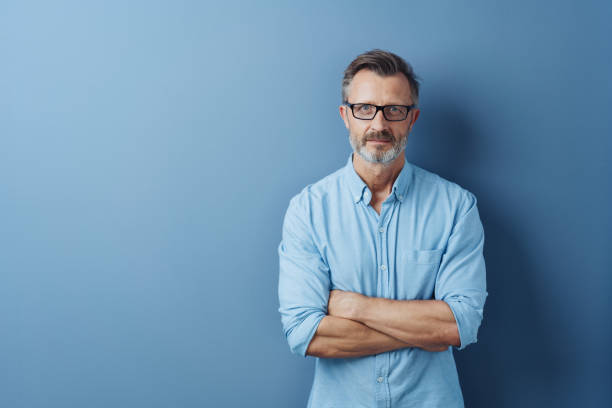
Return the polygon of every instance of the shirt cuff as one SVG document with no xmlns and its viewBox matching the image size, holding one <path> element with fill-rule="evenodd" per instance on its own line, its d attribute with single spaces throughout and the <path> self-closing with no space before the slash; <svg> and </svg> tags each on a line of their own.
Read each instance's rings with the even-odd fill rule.
<svg viewBox="0 0 612 408">
<path fill-rule="evenodd" d="M 323 312 L 313 312 L 306 317 L 300 324 L 296 325 L 293 329 L 287 336 L 287 340 L 289 344 L 291 351 L 296 354 L 306 357 L 306 352 L 309 345 L 316 332 L 317 329 L 320 322 L 325 315 Z"/>
<path fill-rule="evenodd" d="M 450 299 L 444 300 L 449 306 L 454 316 L 458 330 L 460 339 L 460 347 L 454 346 L 457 350 L 463 350 L 470 344 L 477 342 L 477 333 L 482 317 L 482 310 L 478 310 L 473 307 L 460 299 Z"/>
</svg>

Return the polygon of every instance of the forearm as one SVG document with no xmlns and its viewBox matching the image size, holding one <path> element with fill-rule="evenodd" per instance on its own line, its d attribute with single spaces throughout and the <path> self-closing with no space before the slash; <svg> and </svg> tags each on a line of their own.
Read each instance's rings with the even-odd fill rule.
<svg viewBox="0 0 612 408">
<path fill-rule="evenodd" d="M 460 342 L 456 321 L 450 308 L 446 302 L 439 300 L 394 300 L 382 298 L 364 297 L 358 302 L 359 306 L 354 309 L 353 316 L 348 317 L 366 325 L 371 328 L 409 344 L 426 349 L 445 349 L 452 345 L 459 346 Z"/>
<path fill-rule="evenodd" d="M 308 355 L 326 358 L 340 358 L 357 357 L 382 353 L 388 351 L 409 347 L 410 345 L 392 336 L 380 332 L 359 322 L 339 317 L 327 315 L 322 319 L 312 340 L 310 343 L 306 353 Z"/>
</svg>

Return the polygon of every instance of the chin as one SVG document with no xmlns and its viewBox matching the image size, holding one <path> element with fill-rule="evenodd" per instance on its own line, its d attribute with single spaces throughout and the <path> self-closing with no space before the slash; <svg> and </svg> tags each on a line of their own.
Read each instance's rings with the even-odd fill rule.
<svg viewBox="0 0 612 408">
<path fill-rule="evenodd" d="M 392 163 L 396 160 L 398 156 L 391 157 L 387 157 L 383 154 L 376 154 L 365 149 L 356 152 L 366 161 L 370 163 L 377 164 L 388 165 Z M 377 151 L 376 153 L 381 153 Z"/>
</svg>

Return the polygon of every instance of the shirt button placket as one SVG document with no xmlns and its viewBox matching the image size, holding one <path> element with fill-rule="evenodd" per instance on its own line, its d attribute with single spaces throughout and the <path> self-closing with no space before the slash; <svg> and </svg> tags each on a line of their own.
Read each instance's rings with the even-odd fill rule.
<svg viewBox="0 0 612 408">
<path fill-rule="evenodd" d="M 382 285 L 380 295 L 384 297 L 389 297 L 389 261 L 387 234 L 387 227 L 393 212 L 387 207 L 384 216 L 380 216 L 380 222 L 378 226 L 378 235 L 380 246 L 380 263 L 381 281 Z M 389 407 L 390 400 L 388 385 L 385 380 L 389 370 L 389 357 L 388 353 L 382 353 L 376 357 L 376 368 L 377 376 L 375 377 L 376 385 L 377 405 L 380 407 Z"/>
<path fill-rule="evenodd" d="M 387 387 L 385 381 L 385 377 L 383 376 L 384 362 L 385 357 L 384 353 L 376 356 L 376 377 L 374 377 L 375 387 L 375 398 L 377 407 L 387 407 L 388 398 L 387 391 Z"/>
<path fill-rule="evenodd" d="M 380 221 L 378 227 L 378 239 L 380 251 L 380 259 L 381 283 L 381 292 L 378 296 L 388 297 L 388 286 L 389 282 L 388 269 L 388 247 L 386 229 L 386 225 L 388 222 L 388 212 L 385 208 L 385 212 L 381 212 L 381 216 Z M 383 209 L 385 206 L 383 203 Z"/>
<path fill-rule="evenodd" d="M 380 251 L 379 266 L 380 292 L 378 296 L 386 297 L 388 281 L 387 266 L 388 261 L 385 228 L 385 206 L 383 203 L 383 211 L 381 211 L 381 215 L 379 225 L 377 226 L 378 230 L 378 246 Z M 382 353 L 376 356 L 376 375 L 374 379 L 376 386 L 376 397 L 377 407 L 387 407 L 387 391 L 385 382 L 386 362 L 386 353 Z"/>
</svg>

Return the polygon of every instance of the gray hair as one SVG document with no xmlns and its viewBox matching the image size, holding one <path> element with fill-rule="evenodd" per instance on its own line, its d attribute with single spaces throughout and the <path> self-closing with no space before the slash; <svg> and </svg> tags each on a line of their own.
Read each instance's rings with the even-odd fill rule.
<svg viewBox="0 0 612 408">
<path fill-rule="evenodd" d="M 348 95 L 348 88 L 357 72 L 363 69 L 370 70 L 381 76 L 389 76 L 398 73 L 402 73 L 407 79 L 410 85 L 412 99 L 414 104 L 418 105 L 419 89 L 419 79 L 414 72 L 410 64 L 396 54 L 379 49 L 375 49 L 359 55 L 351 62 L 344 72 L 342 84 L 342 103 L 346 102 Z"/>
</svg>

